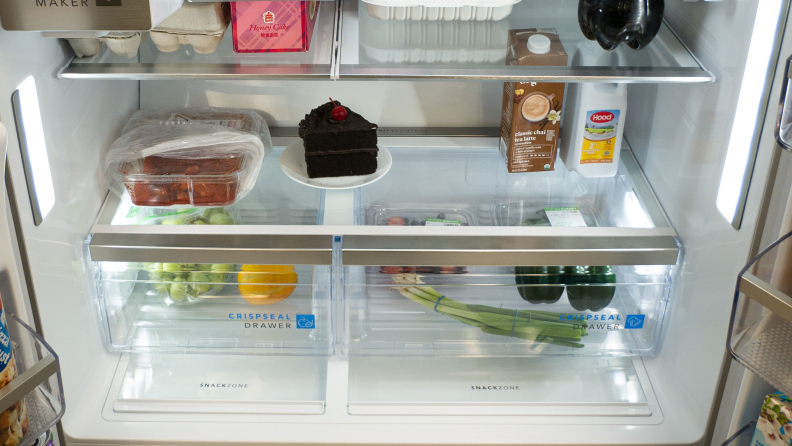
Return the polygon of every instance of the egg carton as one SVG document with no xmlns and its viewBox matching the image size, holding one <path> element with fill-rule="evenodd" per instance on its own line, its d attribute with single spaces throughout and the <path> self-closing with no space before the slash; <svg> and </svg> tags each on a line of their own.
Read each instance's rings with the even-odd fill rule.
<svg viewBox="0 0 792 446">
<path fill-rule="evenodd" d="M 145 34 L 140 32 L 111 32 L 102 37 L 90 38 L 68 38 L 67 40 L 78 58 L 96 56 L 101 50 L 103 43 L 115 55 L 121 57 L 131 58 L 137 55 L 140 45 L 145 39 Z"/>
<path fill-rule="evenodd" d="M 183 45 L 191 45 L 198 54 L 208 54 L 214 52 L 222 40 L 230 20 L 230 8 L 228 3 L 185 3 L 182 7 L 156 27 L 149 32 L 152 40 L 161 52 L 172 52 L 177 50 Z"/>
<path fill-rule="evenodd" d="M 496 21 L 504 19 L 511 14 L 514 5 L 521 0 L 498 0 L 494 1 L 480 0 L 469 0 L 458 2 L 437 0 L 433 1 L 393 0 L 364 0 L 368 14 L 372 17 L 381 20 L 417 20 L 440 21 Z"/>
<path fill-rule="evenodd" d="M 367 37 L 360 42 L 365 55 L 377 63 L 480 63 L 503 64 L 507 55 L 503 45 L 507 40 L 510 27 L 509 20 L 493 21 L 456 21 L 450 22 L 428 21 L 391 21 L 384 23 L 369 18 L 365 18 L 360 21 L 361 32 Z"/>
</svg>

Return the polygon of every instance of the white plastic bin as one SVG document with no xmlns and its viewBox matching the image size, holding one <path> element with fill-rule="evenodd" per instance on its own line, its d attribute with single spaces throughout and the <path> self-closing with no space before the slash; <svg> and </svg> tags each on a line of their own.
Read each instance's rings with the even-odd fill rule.
<svg viewBox="0 0 792 446">
<path fill-rule="evenodd" d="M 495 21 L 503 19 L 511 14 L 513 6 L 520 0 L 466 0 L 457 2 L 437 0 L 433 1 L 409 0 L 365 0 L 367 11 L 370 16 L 382 20 L 393 20 L 468 21 L 483 21 L 488 20 Z"/>
</svg>

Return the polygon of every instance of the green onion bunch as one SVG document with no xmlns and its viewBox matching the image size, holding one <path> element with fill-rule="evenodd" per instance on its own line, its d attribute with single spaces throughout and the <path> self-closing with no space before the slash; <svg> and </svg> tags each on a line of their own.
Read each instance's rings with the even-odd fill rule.
<svg viewBox="0 0 792 446">
<path fill-rule="evenodd" d="M 412 274 L 393 275 L 395 282 L 407 285 L 392 287 L 405 297 L 436 312 L 466 324 L 480 328 L 482 332 L 496 335 L 519 338 L 535 342 L 577 348 L 582 348 L 581 338 L 587 335 L 585 328 L 577 322 L 561 320 L 561 313 L 530 310 L 514 310 L 481 305 L 465 304 L 444 296 L 431 287 L 423 285 L 418 275 Z"/>
</svg>

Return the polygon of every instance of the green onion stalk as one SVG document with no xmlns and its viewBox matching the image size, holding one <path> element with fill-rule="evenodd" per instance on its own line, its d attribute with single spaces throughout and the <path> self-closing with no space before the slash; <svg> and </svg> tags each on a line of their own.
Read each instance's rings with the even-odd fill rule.
<svg viewBox="0 0 792 446">
<path fill-rule="evenodd" d="M 560 313 L 529 310 L 518 310 L 499 308 L 483 305 L 465 304 L 442 295 L 431 287 L 425 285 L 417 274 L 393 274 L 393 282 L 404 285 L 391 288 L 412 301 L 465 324 L 477 327 L 483 332 L 496 335 L 519 338 L 535 342 L 577 348 L 582 348 L 581 338 L 587 335 L 585 328 L 576 322 L 563 320 Z"/>
</svg>

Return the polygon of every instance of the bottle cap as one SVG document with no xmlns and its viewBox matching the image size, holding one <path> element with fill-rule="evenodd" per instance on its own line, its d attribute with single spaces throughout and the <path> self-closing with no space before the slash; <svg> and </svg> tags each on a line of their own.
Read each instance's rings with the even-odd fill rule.
<svg viewBox="0 0 792 446">
<path fill-rule="evenodd" d="M 535 54 L 545 54 L 549 52 L 551 46 L 551 42 L 549 38 L 543 35 L 539 34 L 534 34 L 528 38 L 527 43 L 527 49 L 531 52 Z"/>
</svg>

